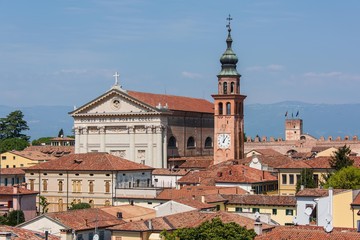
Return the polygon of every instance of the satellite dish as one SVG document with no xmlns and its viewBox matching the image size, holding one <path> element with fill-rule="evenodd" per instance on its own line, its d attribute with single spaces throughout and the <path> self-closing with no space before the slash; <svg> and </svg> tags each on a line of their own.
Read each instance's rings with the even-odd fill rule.
<svg viewBox="0 0 360 240">
<path fill-rule="evenodd" d="M 296 216 L 294 216 L 293 219 L 293 224 L 296 225 L 298 224 L 298 220 Z"/>
<path fill-rule="evenodd" d="M 331 232 L 333 230 L 333 226 L 331 224 L 327 224 L 324 228 L 327 233 Z"/>
<path fill-rule="evenodd" d="M 98 234 L 94 234 L 93 239 L 94 240 L 99 240 L 99 235 Z"/>
<path fill-rule="evenodd" d="M 325 218 L 326 222 L 329 224 L 332 220 L 332 216 L 329 214 L 327 214 Z"/>
<path fill-rule="evenodd" d="M 310 207 L 308 207 L 306 208 L 304 213 L 308 216 L 310 216 L 312 213 L 313 209 Z"/>
</svg>

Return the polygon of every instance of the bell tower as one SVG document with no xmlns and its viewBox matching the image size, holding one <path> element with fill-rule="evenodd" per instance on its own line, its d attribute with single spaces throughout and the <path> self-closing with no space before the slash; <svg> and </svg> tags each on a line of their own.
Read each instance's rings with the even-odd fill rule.
<svg viewBox="0 0 360 240">
<path fill-rule="evenodd" d="M 246 96 L 240 94 L 240 79 L 241 75 L 237 72 L 236 66 L 238 59 L 232 48 L 232 42 L 230 21 L 233 20 L 229 14 L 227 27 L 228 35 L 226 40 L 227 48 L 220 59 L 221 67 L 221 72 L 217 75 L 218 79 L 218 93 L 213 95 L 215 112 L 214 113 L 214 164 L 231 159 L 240 159 L 244 157 L 244 110 L 243 103 Z"/>
</svg>

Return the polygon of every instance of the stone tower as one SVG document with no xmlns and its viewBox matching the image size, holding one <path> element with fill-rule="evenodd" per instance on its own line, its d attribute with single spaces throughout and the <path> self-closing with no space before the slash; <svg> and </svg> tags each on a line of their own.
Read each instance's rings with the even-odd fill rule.
<svg viewBox="0 0 360 240">
<path fill-rule="evenodd" d="M 228 31 L 228 35 L 226 40 L 227 48 L 220 59 L 221 65 L 221 72 L 217 75 L 218 79 L 218 93 L 213 95 L 215 112 L 214 113 L 214 164 L 231 159 L 240 159 L 244 157 L 244 122 L 243 118 L 244 114 L 244 110 L 243 103 L 246 96 L 240 94 L 240 79 L 241 75 L 236 71 L 236 66 L 238 59 L 232 48 L 232 43 L 230 21 L 231 19 L 229 15 L 229 24 L 227 25 Z"/>
<path fill-rule="evenodd" d="M 286 119 L 285 122 L 285 140 L 287 141 L 296 140 L 300 140 L 300 138 L 303 133 L 303 121 L 302 119 L 292 118 L 290 119 Z"/>
</svg>

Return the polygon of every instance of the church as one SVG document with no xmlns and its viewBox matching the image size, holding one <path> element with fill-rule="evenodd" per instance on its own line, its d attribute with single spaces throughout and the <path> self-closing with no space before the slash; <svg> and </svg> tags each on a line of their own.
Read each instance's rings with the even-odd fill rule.
<svg viewBox="0 0 360 240">
<path fill-rule="evenodd" d="M 230 21 L 229 17 L 227 44 L 227 48 L 220 60 L 222 69 L 218 76 L 218 93 L 213 95 L 214 103 L 203 99 L 161 94 L 138 92 L 123 89 L 119 82 L 119 74 L 115 73 L 115 83 L 112 88 L 100 96 L 69 113 L 74 119 L 75 141 L 75 153 L 100 152 L 107 152 L 135 162 L 158 168 L 168 168 L 168 158 L 185 157 L 214 156 L 215 163 L 231 159 L 243 158 L 244 141 L 243 136 L 243 101 L 246 97 L 240 94 L 240 75 L 236 69 L 238 59 L 231 47 L 232 43 Z"/>
</svg>

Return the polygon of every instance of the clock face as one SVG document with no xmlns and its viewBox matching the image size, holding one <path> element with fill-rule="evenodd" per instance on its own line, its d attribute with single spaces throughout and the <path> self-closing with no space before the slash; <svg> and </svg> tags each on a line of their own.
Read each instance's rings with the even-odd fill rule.
<svg viewBox="0 0 360 240">
<path fill-rule="evenodd" d="M 230 135 L 228 134 L 219 134 L 218 137 L 217 142 L 218 140 L 218 147 L 221 148 L 228 148 L 230 145 L 230 140 L 231 142 Z"/>
</svg>

